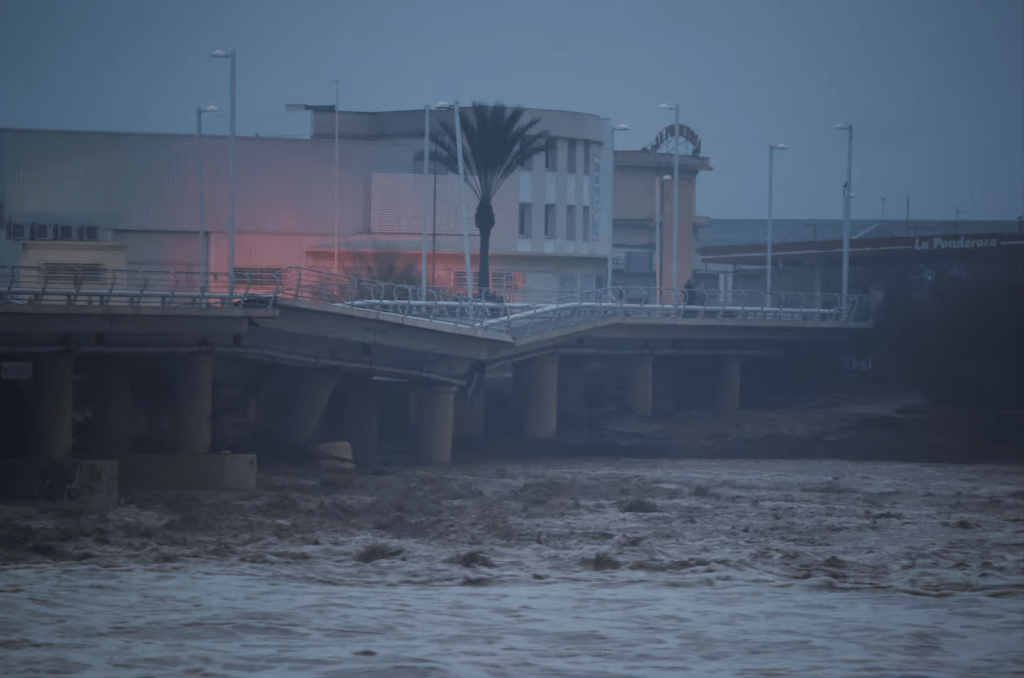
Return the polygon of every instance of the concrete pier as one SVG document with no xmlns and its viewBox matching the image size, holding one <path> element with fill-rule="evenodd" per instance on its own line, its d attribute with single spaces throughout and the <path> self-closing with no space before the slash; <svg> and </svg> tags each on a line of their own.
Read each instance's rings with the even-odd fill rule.
<svg viewBox="0 0 1024 678">
<path fill-rule="evenodd" d="M 514 364 L 514 378 L 516 382 L 516 389 L 523 404 L 523 435 L 529 439 L 550 439 L 555 437 L 557 426 L 558 398 L 558 370 L 559 356 L 555 354 L 547 354 L 522 361 Z"/>
<path fill-rule="evenodd" d="M 558 371 L 558 427 L 568 430 L 582 430 L 586 428 L 588 423 L 588 411 L 586 397 L 585 362 L 581 357 L 563 356 L 559 362 Z"/>
<path fill-rule="evenodd" d="M 37 359 L 33 365 L 36 372 L 33 387 L 35 415 L 33 437 L 33 446 L 35 454 L 48 461 L 61 462 L 68 460 L 72 453 L 73 402 L 73 375 L 74 361 L 71 353 L 53 353 Z"/>
<path fill-rule="evenodd" d="M 303 369 L 297 377 L 291 399 L 291 415 L 288 436 L 295 445 L 304 446 L 312 442 L 331 396 L 341 377 L 321 369 Z"/>
<path fill-rule="evenodd" d="M 719 412 L 724 413 L 734 412 L 740 408 L 740 388 L 741 368 L 740 357 L 734 354 L 724 355 L 719 358 L 717 398 L 717 408 Z"/>
<path fill-rule="evenodd" d="M 653 413 L 653 356 L 638 356 L 629 359 L 626 366 L 625 379 L 627 404 L 632 414 L 641 417 L 650 417 Z"/>
<path fill-rule="evenodd" d="M 356 462 L 362 464 L 370 463 L 376 458 L 378 446 L 379 424 L 379 396 L 378 387 L 370 375 L 348 375 L 344 380 L 343 427 L 346 439 L 350 442 Z"/>
<path fill-rule="evenodd" d="M 421 387 L 417 394 L 417 423 L 419 456 L 425 462 L 435 464 L 451 464 L 452 439 L 454 420 L 454 402 L 456 387 L 440 384 L 429 384 Z"/>
<path fill-rule="evenodd" d="M 486 423 L 486 382 L 485 375 L 481 373 L 471 393 L 466 397 L 462 397 L 457 393 L 455 397 L 455 431 L 460 435 L 475 437 L 481 437 L 485 435 Z"/>
<path fill-rule="evenodd" d="M 171 389 L 173 396 L 172 409 L 176 425 L 169 431 L 168 450 L 173 454 L 206 454 L 209 450 L 212 438 L 212 392 L 214 359 L 211 354 L 194 354 L 175 359 L 176 372 L 171 379 Z"/>
<path fill-rule="evenodd" d="M 131 374 L 123 358 L 112 358 L 102 362 L 96 380 L 94 394 L 95 401 L 92 411 L 91 441 L 89 448 L 89 455 L 92 459 L 119 460 L 125 458 L 130 451 L 131 423 L 130 419 L 131 389 Z"/>
</svg>

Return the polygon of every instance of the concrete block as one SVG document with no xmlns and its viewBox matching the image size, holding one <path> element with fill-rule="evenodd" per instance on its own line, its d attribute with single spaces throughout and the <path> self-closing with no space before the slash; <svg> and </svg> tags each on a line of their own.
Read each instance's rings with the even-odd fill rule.
<svg viewBox="0 0 1024 678">
<path fill-rule="evenodd" d="M 125 488 L 142 489 L 223 489 L 256 490 L 257 460 L 256 455 L 177 455 L 139 454 L 128 457 L 122 464 L 122 481 Z"/>
<path fill-rule="evenodd" d="M 333 442 L 323 443 L 310 446 L 308 450 L 311 455 L 317 458 L 324 459 L 330 459 L 350 461 L 354 460 L 351 444 L 346 441 L 337 441 Z"/>
<path fill-rule="evenodd" d="M 86 508 L 101 510 L 116 507 L 119 500 L 119 465 L 117 460 L 82 460 L 77 462 L 77 470 L 75 484 L 77 488 L 77 503 Z"/>
</svg>

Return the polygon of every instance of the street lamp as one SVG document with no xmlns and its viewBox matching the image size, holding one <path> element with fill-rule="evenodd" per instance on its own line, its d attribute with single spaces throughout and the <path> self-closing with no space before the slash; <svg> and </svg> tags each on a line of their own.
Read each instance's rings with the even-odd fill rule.
<svg viewBox="0 0 1024 678">
<path fill-rule="evenodd" d="M 207 283 L 207 248 L 205 234 L 205 196 L 204 173 L 204 160 L 202 150 L 202 114 L 218 112 L 217 106 L 209 106 L 205 108 L 197 107 L 196 112 L 196 127 L 198 170 L 197 184 L 198 190 L 198 233 L 200 252 L 200 279 L 200 291 L 205 294 Z"/>
<path fill-rule="evenodd" d="M 850 220 L 852 189 L 852 164 L 853 124 L 836 124 L 833 129 L 840 130 L 848 130 L 847 182 L 844 186 L 843 238 L 842 259 L 842 282 L 841 293 L 844 305 L 849 291 L 849 256 Z"/>
<path fill-rule="evenodd" d="M 212 58 L 230 58 L 230 121 L 229 154 L 229 243 L 228 257 L 229 293 L 233 295 L 235 284 L 234 260 L 235 262 L 236 193 L 235 143 L 236 137 L 236 53 L 233 49 L 229 54 L 221 50 L 217 50 L 212 53 Z"/>
<path fill-rule="evenodd" d="M 786 150 L 788 146 L 782 143 L 769 145 L 769 180 L 768 203 L 768 211 L 766 244 L 766 306 L 770 300 L 772 276 L 772 253 L 773 231 L 772 213 L 773 203 L 773 173 L 774 153 L 778 150 Z"/>
<path fill-rule="evenodd" d="M 610 202 L 611 226 L 608 238 L 608 246 L 607 269 L 606 287 L 610 289 L 612 286 L 612 278 L 613 272 L 612 257 L 614 229 L 614 218 L 615 154 L 615 133 L 629 131 L 629 125 L 624 123 L 611 127 L 612 137 L 612 183 L 609 204 Z M 585 224 L 584 229 L 589 228 L 589 224 Z"/>
<path fill-rule="evenodd" d="M 447 102 L 441 101 L 436 105 L 436 109 L 452 109 L 454 114 L 459 178 L 459 198 L 461 209 L 461 216 L 466 276 L 466 286 L 468 298 L 473 299 L 473 285 L 468 233 L 468 226 L 464 192 L 465 186 L 463 150 L 463 142 L 461 130 L 461 121 L 458 100 L 450 106 Z M 489 281 L 487 281 L 489 289 Z"/>
<path fill-rule="evenodd" d="M 426 301 L 427 279 L 427 265 L 428 201 L 428 171 L 429 159 L 430 105 L 425 105 L 424 111 L 423 164 L 423 206 L 421 252 L 421 301 Z"/>
<path fill-rule="evenodd" d="M 672 179 L 670 175 L 666 175 L 655 178 L 655 271 L 656 293 L 657 304 L 661 304 L 661 290 L 662 286 L 661 275 L 662 265 L 661 267 L 662 215 L 663 191 L 663 185 L 665 181 Z"/>
<path fill-rule="evenodd" d="M 334 179 L 333 183 L 334 205 L 334 275 L 338 275 L 339 271 L 339 176 L 339 116 L 338 112 L 339 102 L 339 81 L 334 79 L 335 89 L 334 120 Z"/>
<path fill-rule="evenodd" d="M 672 263 L 672 289 L 676 289 L 678 285 L 678 244 L 679 222 L 679 182 L 678 178 L 679 162 L 679 144 L 678 133 L 680 108 L 678 103 L 673 106 L 663 102 L 658 108 L 674 110 L 674 117 L 673 137 L 675 141 L 673 164 L 673 233 L 672 246 L 673 250 Z"/>
</svg>

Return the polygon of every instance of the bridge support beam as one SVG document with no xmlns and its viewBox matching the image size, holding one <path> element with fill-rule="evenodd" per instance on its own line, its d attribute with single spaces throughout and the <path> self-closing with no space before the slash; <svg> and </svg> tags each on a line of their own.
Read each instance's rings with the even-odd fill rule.
<svg viewBox="0 0 1024 678">
<path fill-rule="evenodd" d="M 548 354 L 528 359 L 515 364 L 514 369 L 514 377 L 523 406 L 523 436 L 530 439 L 550 439 L 555 437 L 557 425 L 558 385 L 558 370 L 559 356 L 555 354 Z"/>
<path fill-rule="evenodd" d="M 419 456 L 423 462 L 434 464 L 451 464 L 451 459 L 454 422 L 455 386 L 440 384 L 429 384 L 421 387 L 417 394 L 417 423 Z"/>
<path fill-rule="evenodd" d="M 131 377 L 130 372 L 121 358 L 106 359 L 101 363 L 95 391 L 96 402 L 92 414 L 90 457 L 94 459 L 117 460 L 125 459 L 130 452 L 130 427 Z"/>
<path fill-rule="evenodd" d="M 347 439 L 351 446 L 356 462 L 362 464 L 371 463 L 377 457 L 379 425 L 379 396 L 378 387 L 370 375 L 351 375 L 345 379 L 344 387 L 343 426 Z"/>
<path fill-rule="evenodd" d="M 34 422 L 33 445 L 36 455 L 47 461 L 62 462 L 70 458 L 72 453 L 73 400 L 73 373 L 74 361 L 71 353 L 55 353 L 36 360 L 34 366 L 38 373 L 34 380 L 35 391 L 34 398 L 36 414 Z"/>
<path fill-rule="evenodd" d="M 305 369 L 299 376 L 296 391 L 292 400 L 293 405 L 292 422 L 290 437 L 295 444 L 302 446 L 309 444 L 316 432 L 333 391 L 340 380 L 340 376 L 317 369 Z"/>
<path fill-rule="evenodd" d="M 586 428 L 588 421 L 588 411 L 586 401 L 586 388 L 584 362 L 581 358 L 569 356 L 563 356 L 559 362 L 558 371 L 558 413 L 559 426 L 568 429 L 581 430 Z"/>
<path fill-rule="evenodd" d="M 171 378 L 172 382 L 174 425 L 170 431 L 168 446 L 171 453 L 191 455 L 208 453 L 212 438 L 212 394 L 214 358 L 212 354 L 192 354 L 176 360 L 175 373 Z"/>
<path fill-rule="evenodd" d="M 740 387 L 741 367 L 740 358 L 737 354 L 721 355 L 719 360 L 717 398 L 717 407 L 719 412 L 724 414 L 734 412 L 740 408 Z"/>
<path fill-rule="evenodd" d="M 653 415 L 653 356 L 638 356 L 629 359 L 626 368 L 626 389 L 627 403 L 630 410 L 635 416 L 647 418 Z"/>
</svg>

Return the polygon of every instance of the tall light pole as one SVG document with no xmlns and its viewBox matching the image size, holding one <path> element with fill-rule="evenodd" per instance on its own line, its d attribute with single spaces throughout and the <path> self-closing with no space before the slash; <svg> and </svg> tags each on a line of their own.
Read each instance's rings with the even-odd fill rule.
<svg viewBox="0 0 1024 678">
<path fill-rule="evenodd" d="M 236 128 L 236 50 L 226 53 L 221 50 L 216 50 L 211 56 L 215 58 L 230 58 L 230 121 L 229 154 L 229 243 L 228 257 L 229 293 L 233 295 L 235 284 L 235 273 L 234 269 L 235 253 L 236 205 L 236 179 L 235 156 Z"/>
<path fill-rule="evenodd" d="M 778 150 L 785 150 L 788 148 L 786 144 L 778 143 L 769 146 L 769 172 L 768 203 L 767 233 L 766 238 L 766 306 L 770 300 L 772 277 L 773 210 L 773 175 L 774 153 Z"/>
<path fill-rule="evenodd" d="M 427 274 L 427 253 L 428 231 L 428 166 L 430 161 L 429 146 L 430 120 L 430 105 L 424 107 L 424 115 L 423 162 L 423 204 L 422 227 L 421 258 L 421 300 L 426 302 Z"/>
<path fill-rule="evenodd" d="M 675 142 L 673 164 L 673 208 L 672 269 L 672 289 L 676 289 L 678 285 L 678 247 L 679 225 L 679 181 L 678 177 L 679 165 L 679 114 L 680 108 L 678 103 L 673 106 L 663 103 L 658 108 L 674 110 L 674 122 L 673 135 Z"/>
<path fill-rule="evenodd" d="M 334 179 L 333 183 L 334 205 L 334 266 L 333 271 L 334 275 L 338 275 L 339 271 L 339 183 L 339 117 L 338 113 L 339 101 L 339 81 L 334 79 L 335 91 L 334 120 Z"/>
<path fill-rule="evenodd" d="M 612 278 L 613 272 L 612 257 L 614 230 L 614 210 L 615 176 L 615 133 L 629 131 L 629 125 L 624 123 L 611 127 L 612 137 L 612 178 L 609 205 L 611 227 L 609 228 L 606 287 L 610 289 L 612 286 Z M 589 228 L 589 225 L 585 224 L 584 229 Z"/>
<path fill-rule="evenodd" d="M 661 294 L 662 282 L 661 278 L 662 266 L 661 262 L 662 244 L 662 220 L 663 186 L 664 182 L 673 178 L 668 175 L 655 177 L 655 266 L 656 300 L 659 305 L 661 302 Z"/>
<path fill-rule="evenodd" d="M 838 130 L 848 130 L 847 182 L 844 186 L 843 235 L 842 260 L 842 283 L 841 292 L 844 304 L 849 291 L 849 254 L 851 202 L 852 194 L 852 164 L 853 124 L 837 124 L 833 127 Z"/>
<path fill-rule="evenodd" d="M 205 233 L 205 194 L 204 171 L 204 161 L 202 149 L 202 114 L 218 112 L 217 106 L 209 106 L 205 108 L 196 107 L 196 126 L 198 169 L 197 185 L 198 189 L 198 234 L 200 253 L 199 265 L 200 275 L 200 291 L 205 294 L 207 285 L 207 249 Z"/>
<path fill-rule="evenodd" d="M 461 131 L 461 122 L 458 101 L 454 101 L 453 107 L 455 122 L 459 177 L 459 198 L 460 202 L 466 275 L 466 286 L 468 298 L 473 299 L 473 287 L 471 263 L 468 234 L 468 226 L 464 193 L 465 185 L 463 154 L 463 141 Z M 489 281 L 487 281 L 489 289 Z"/>
</svg>

